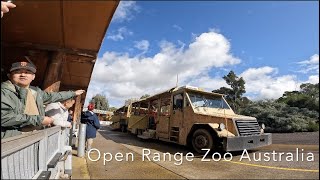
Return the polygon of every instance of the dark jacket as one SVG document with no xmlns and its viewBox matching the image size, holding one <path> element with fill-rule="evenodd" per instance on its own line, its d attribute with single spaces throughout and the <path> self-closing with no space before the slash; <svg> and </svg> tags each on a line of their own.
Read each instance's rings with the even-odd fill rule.
<svg viewBox="0 0 320 180">
<path fill-rule="evenodd" d="M 86 138 L 95 138 L 96 136 L 96 132 L 100 127 L 100 122 L 96 114 L 92 112 L 88 111 L 81 113 L 81 123 L 86 124 L 87 124 L 86 129 Z"/>
<path fill-rule="evenodd" d="M 1 139 L 21 134 L 21 128 L 29 125 L 36 126 L 40 126 L 44 118 L 45 114 L 44 105 L 49 103 L 61 101 L 68 99 L 72 97 L 76 96 L 75 92 L 70 91 L 62 92 L 55 92 L 49 93 L 41 90 L 40 88 L 31 86 L 30 87 L 32 93 L 35 98 L 39 113 L 39 115 L 28 115 L 24 114 L 26 100 L 27 94 L 27 89 L 23 88 L 13 84 L 9 81 L 1 83 Z"/>
<path fill-rule="evenodd" d="M 68 119 L 67 120 L 68 122 L 72 122 L 73 120 L 72 116 L 69 114 L 68 115 Z"/>
</svg>

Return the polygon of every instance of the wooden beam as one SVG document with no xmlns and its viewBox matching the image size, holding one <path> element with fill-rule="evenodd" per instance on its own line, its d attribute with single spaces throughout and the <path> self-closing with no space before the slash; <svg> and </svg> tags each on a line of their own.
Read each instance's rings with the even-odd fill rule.
<svg viewBox="0 0 320 180">
<path fill-rule="evenodd" d="M 57 51 L 62 52 L 67 54 L 71 54 L 75 55 L 88 57 L 92 58 L 96 58 L 98 52 L 96 51 L 83 49 L 73 48 L 66 48 L 52 45 L 38 44 L 34 43 L 26 42 L 15 43 L 1 42 L 2 46 L 7 47 L 15 47 L 26 48 L 44 50 L 53 51 Z"/>
<path fill-rule="evenodd" d="M 65 53 L 61 52 L 53 52 L 51 57 L 49 57 L 49 63 L 44 81 L 43 88 L 46 92 L 58 92 L 60 88 L 60 86 L 62 75 L 62 64 L 65 59 L 66 56 Z"/>
<path fill-rule="evenodd" d="M 89 87 L 75 86 L 63 84 L 60 84 L 60 89 L 63 90 L 80 90 L 81 89 L 85 90 Z"/>
<path fill-rule="evenodd" d="M 69 57 L 67 61 L 70 62 L 83 63 L 94 64 L 96 60 L 97 59 L 93 59 L 88 61 L 88 60 L 74 59 L 69 59 Z"/>
<path fill-rule="evenodd" d="M 75 125 L 77 122 L 80 123 L 81 114 L 82 110 L 82 107 L 81 96 L 77 96 L 76 98 L 74 111 L 73 116 L 73 120 Z"/>
</svg>

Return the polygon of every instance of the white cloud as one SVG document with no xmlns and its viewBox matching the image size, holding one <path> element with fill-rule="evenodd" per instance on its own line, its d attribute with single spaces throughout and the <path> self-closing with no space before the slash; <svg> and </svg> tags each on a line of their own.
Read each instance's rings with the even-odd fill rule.
<svg viewBox="0 0 320 180">
<path fill-rule="evenodd" d="M 305 83 L 309 83 L 314 84 L 319 83 L 319 75 L 311 75 Z"/>
<path fill-rule="evenodd" d="M 196 77 L 185 85 L 191 85 L 205 89 L 206 91 L 210 91 L 218 89 L 221 87 L 228 87 L 228 86 L 225 81 L 222 77 L 217 77 L 211 78 L 211 77 L 207 75 L 202 75 L 204 76 L 200 76 Z"/>
<path fill-rule="evenodd" d="M 162 41 L 159 43 L 160 51 L 153 56 L 145 57 L 138 55 L 130 57 L 128 53 L 106 52 L 96 62 L 88 92 L 87 101 L 91 98 L 93 94 L 101 93 L 106 95 L 109 100 L 111 106 L 121 107 L 126 99 L 133 98 L 138 98 L 145 94 L 154 94 L 168 89 L 176 85 L 177 74 L 179 78 L 178 86 L 187 85 L 200 87 L 206 90 L 211 91 L 227 85 L 221 76 L 212 77 L 212 72 L 222 70 L 231 66 L 239 64 L 241 61 L 230 52 L 230 43 L 222 34 L 215 32 L 207 32 L 199 35 L 195 35 L 193 42 L 189 43 L 178 42 L 178 45 L 167 41 Z M 299 90 L 300 85 L 307 82 L 314 83 L 319 82 L 319 75 L 310 75 L 308 80 L 304 82 L 298 80 L 295 75 L 279 75 L 277 68 L 266 66 L 263 67 L 249 68 L 237 76 L 244 78 L 247 92 L 245 95 L 253 100 L 266 99 L 276 99 L 282 96 L 285 91 Z M 309 60 L 299 62 L 300 65 L 312 65 L 319 64 L 319 55 L 312 55 Z M 142 50 L 147 50 L 151 44 L 146 40 L 136 42 L 135 47 Z"/>
<path fill-rule="evenodd" d="M 149 44 L 150 46 L 149 41 L 145 40 L 140 40 L 142 41 L 136 41 L 134 47 L 136 47 L 136 48 L 145 52 L 149 49 Z"/>
<path fill-rule="evenodd" d="M 132 35 L 133 33 L 133 32 L 129 30 L 125 27 L 120 27 L 122 28 L 119 28 L 115 34 L 108 35 L 107 38 L 108 39 L 110 39 L 116 41 L 122 40 L 126 37 L 124 36 Z"/>
<path fill-rule="evenodd" d="M 179 25 L 173 24 L 175 25 L 171 26 L 179 31 L 182 31 L 183 30 L 182 27 L 179 26 Z"/>
<path fill-rule="evenodd" d="M 120 1 L 120 2 L 112 19 L 113 22 L 117 22 L 130 21 L 134 16 L 133 14 L 140 11 L 140 7 L 136 5 L 136 2 L 134 1 Z"/>
<path fill-rule="evenodd" d="M 254 98 L 255 100 L 262 99 L 276 99 L 282 96 L 285 91 L 289 91 L 298 90 L 298 89 L 301 83 L 296 80 L 296 76 L 292 75 L 290 75 L 276 76 L 278 71 L 276 68 L 274 68 L 266 66 L 267 67 L 253 68 L 249 68 L 239 75 L 241 77 L 245 80 L 246 84 L 245 83 L 246 90 L 250 97 Z"/>
<path fill-rule="evenodd" d="M 221 33 L 221 30 L 218 28 L 209 28 L 209 32 L 212 32 Z"/>
<path fill-rule="evenodd" d="M 313 72 L 319 73 L 319 55 L 317 54 L 313 54 L 315 55 L 311 56 L 309 60 L 306 60 L 298 62 L 299 65 L 300 63 L 301 70 L 299 70 L 299 72 L 304 73 L 315 73 Z"/>
<path fill-rule="evenodd" d="M 313 54 L 315 55 L 311 56 L 309 60 L 301 61 L 297 63 L 301 64 L 319 64 L 319 55 L 317 54 Z"/>
<path fill-rule="evenodd" d="M 104 92 L 110 101 L 110 105 L 119 105 L 123 104 L 125 99 L 140 97 L 144 94 L 153 94 L 170 88 L 176 85 L 176 81 L 177 73 L 179 76 L 179 85 L 197 85 L 210 89 L 210 83 L 215 86 L 219 86 L 224 83 L 222 78 L 210 79 L 208 72 L 213 68 L 218 68 L 231 65 L 239 64 L 241 61 L 230 53 L 230 44 L 226 38 L 222 35 L 214 32 L 203 33 L 195 38 L 195 40 L 186 46 L 178 47 L 174 44 L 163 40 L 160 44 L 160 52 L 151 57 L 145 57 L 139 56 L 131 57 L 126 53 L 107 52 L 100 58 L 96 62 L 92 76 L 92 81 L 89 87 L 89 91 L 94 90 L 94 94 Z M 113 98 L 114 102 L 111 101 Z"/>
</svg>

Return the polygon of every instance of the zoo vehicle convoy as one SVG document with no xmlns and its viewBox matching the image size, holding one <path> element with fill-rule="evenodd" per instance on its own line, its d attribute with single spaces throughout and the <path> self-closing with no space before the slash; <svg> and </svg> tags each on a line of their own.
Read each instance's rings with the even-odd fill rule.
<svg viewBox="0 0 320 180">
<path fill-rule="evenodd" d="M 238 151 L 246 149 L 250 149 L 270 145 L 272 141 L 271 133 L 264 133 L 264 124 L 259 125 L 255 117 L 246 116 L 235 114 L 228 104 L 222 94 L 215 93 L 204 91 L 196 87 L 188 86 L 182 87 L 175 87 L 163 92 L 131 103 L 123 114 L 126 116 L 126 127 L 128 131 L 143 139 L 155 139 L 187 146 L 192 148 L 195 152 L 203 154 L 205 149 L 231 151 Z"/>
</svg>

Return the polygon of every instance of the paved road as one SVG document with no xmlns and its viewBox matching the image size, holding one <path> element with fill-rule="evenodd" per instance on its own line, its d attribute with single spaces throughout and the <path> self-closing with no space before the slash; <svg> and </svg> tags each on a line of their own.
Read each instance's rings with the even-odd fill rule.
<svg viewBox="0 0 320 180">
<path fill-rule="evenodd" d="M 319 132 L 299 132 L 297 133 L 283 133 L 281 134 L 277 133 L 273 133 L 273 143 L 276 144 L 292 144 L 311 145 L 319 145 Z"/>
<path fill-rule="evenodd" d="M 110 130 L 108 127 L 104 127 L 99 132 L 94 146 L 101 152 L 101 159 L 97 162 L 87 160 L 91 178 L 97 178 L 112 179 L 116 178 L 127 179 L 151 179 L 233 179 L 259 179 L 263 178 L 270 179 L 319 179 L 319 136 L 313 138 L 311 142 L 309 138 L 305 140 L 296 137 L 297 143 L 292 140 L 293 135 L 290 136 L 274 134 L 273 138 L 276 143 L 269 146 L 257 149 L 249 152 L 250 161 L 246 156 L 242 156 L 242 152 L 237 152 L 227 156 L 225 161 L 223 158 L 224 154 L 219 154 L 223 157 L 218 161 L 214 161 L 211 154 L 204 158 L 202 155 L 194 154 L 194 157 L 187 159 L 186 154 L 190 152 L 186 147 L 154 140 L 150 141 L 142 141 L 133 135 Z M 111 153 L 114 159 L 104 165 L 102 160 L 103 153 L 107 153 L 107 160 Z M 124 155 L 123 161 L 117 163 L 114 156 L 118 152 Z M 92 157 L 97 157 L 97 153 L 94 151 Z M 215 160 L 218 160 L 218 154 L 214 154 Z M 183 153 L 183 159 L 180 158 L 179 153 Z M 150 156 L 146 155 L 150 149 Z M 134 160 L 131 162 L 131 153 Z M 170 153 L 171 161 L 169 158 L 169 154 L 163 153 Z M 128 160 L 124 159 L 127 154 Z M 295 155 L 298 150 L 298 157 Z M 276 155 L 273 157 L 272 152 Z M 228 160 L 232 157 L 231 161 Z"/>
</svg>

